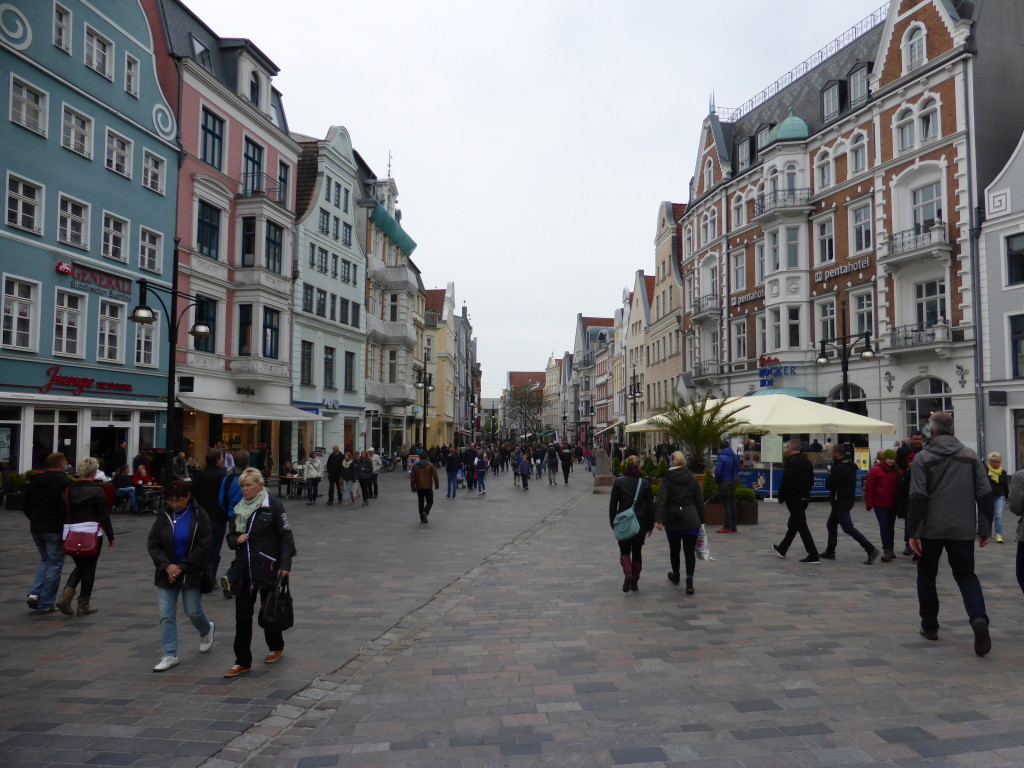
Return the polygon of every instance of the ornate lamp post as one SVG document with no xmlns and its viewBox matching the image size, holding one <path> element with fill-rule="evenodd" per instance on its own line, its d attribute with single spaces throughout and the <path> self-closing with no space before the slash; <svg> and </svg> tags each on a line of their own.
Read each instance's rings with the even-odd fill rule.
<svg viewBox="0 0 1024 768">
<path fill-rule="evenodd" d="M 826 347 L 832 347 L 836 352 L 841 366 L 842 378 L 842 387 L 841 394 L 844 410 L 849 410 L 849 360 L 857 350 L 858 344 L 862 344 L 859 357 L 863 360 L 871 360 L 876 356 L 871 344 L 871 330 L 856 334 L 847 334 L 846 302 L 842 301 L 841 324 L 842 335 L 821 340 L 819 355 L 815 362 L 820 366 L 828 365 L 830 360 L 826 353 Z"/>
<path fill-rule="evenodd" d="M 168 342 L 169 352 L 166 401 L 166 434 L 165 447 L 169 457 L 173 457 L 177 449 L 178 431 L 175 402 L 176 398 L 176 346 L 181 322 L 188 310 L 201 304 L 201 299 L 173 288 L 151 284 L 143 277 L 136 281 L 140 288 L 138 305 L 134 308 L 129 316 L 129 320 L 141 325 L 153 325 L 156 321 L 156 313 L 147 304 L 148 295 L 152 293 L 162 307 L 168 326 Z M 214 334 L 211 328 L 203 319 L 198 319 L 187 332 L 195 338 L 208 338 Z M 160 295 L 161 291 L 171 299 L 170 307 L 175 308 L 173 299 L 183 299 L 188 302 L 179 313 L 171 310 Z M 171 461 L 168 459 L 164 470 L 170 472 Z M 169 475 L 163 479 L 169 482 Z"/>
<path fill-rule="evenodd" d="M 414 386 L 423 391 L 423 412 L 422 445 L 426 449 L 427 435 L 427 413 L 429 402 L 429 392 L 436 390 L 432 382 L 432 374 L 426 371 L 425 367 L 423 368 L 415 368 L 416 378 Z"/>
<path fill-rule="evenodd" d="M 632 403 L 632 421 L 634 424 L 637 420 L 637 408 L 638 402 L 642 397 L 642 388 L 637 379 L 634 366 L 630 385 L 625 395 L 626 399 Z"/>
</svg>

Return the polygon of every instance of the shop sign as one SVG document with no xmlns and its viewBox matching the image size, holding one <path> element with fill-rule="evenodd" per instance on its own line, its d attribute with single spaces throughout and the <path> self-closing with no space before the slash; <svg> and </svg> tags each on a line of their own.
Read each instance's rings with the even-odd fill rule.
<svg viewBox="0 0 1024 768">
<path fill-rule="evenodd" d="M 50 377 L 47 383 L 39 387 L 39 393 L 46 393 L 54 389 L 71 389 L 71 393 L 77 396 L 83 394 L 85 390 L 90 389 L 105 391 L 130 392 L 134 389 L 131 384 L 97 381 L 92 378 L 61 375 L 61 366 L 57 365 L 47 369 L 46 374 Z"/>
<path fill-rule="evenodd" d="M 57 273 L 71 277 L 70 288 L 85 291 L 109 298 L 113 298 L 127 301 L 132 297 L 133 284 L 131 279 L 102 272 L 82 265 L 66 262 L 59 262 L 56 267 Z"/>
<path fill-rule="evenodd" d="M 256 392 L 254 388 L 248 387 L 236 387 L 236 394 L 244 396 L 255 396 Z"/>
<path fill-rule="evenodd" d="M 765 298 L 765 293 L 764 288 L 756 291 L 731 298 L 731 305 L 734 307 L 753 301 Z"/>
<path fill-rule="evenodd" d="M 823 283 L 836 277 L 870 268 L 871 264 L 871 257 L 866 257 L 861 260 L 837 267 L 824 270 L 820 270 L 815 273 L 815 278 L 816 282 Z"/>
<path fill-rule="evenodd" d="M 324 408 L 339 409 L 343 407 L 342 403 L 335 399 L 326 399 L 326 398 L 322 400 L 322 405 Z"/>
<path fill-rule="evenodd" d="M 317 407 L 305 407 L 298 409 L 316 415 L 320 415 L 320 409 Z"/>
<path fill-rule="evenodd" d="M 797 374 L 797 366 L 780 366 L 780 359 L 762 354 L 758 361 L 758 371 L 761 388 L 769 388 L 774 387 L 776 378 L 782 376 L 791 376 Z"/>
</svg>

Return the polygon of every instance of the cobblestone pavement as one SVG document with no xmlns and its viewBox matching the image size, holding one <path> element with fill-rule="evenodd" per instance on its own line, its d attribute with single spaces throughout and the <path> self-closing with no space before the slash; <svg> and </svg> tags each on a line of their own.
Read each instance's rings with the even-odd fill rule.
<svg viewBox="0 0 1024 768">
<path fill-rule="evenodd" d="M 22 595 L 34 553 L 14 512 L 0 518 L 5 614 L 0 651 L 0 765 L 108 765 L 255 768 L 550 766 L 695 766 L 739 768 L 842 766 L 1024 766 L 1024 695 L 1020 684 L 1022 597 L 1013 575 L 1015 544 L 991 545 L 977 554 L 992 623 L 993 652 L 979 660 L 952 578 L 940 570 L 940 642 L 919 638 L 913 566 L 907 557 L 863 567 L 863 551 L 841 536 L 837 560 L 812 567 L 775 557 L 769 546 L 781 536 L 785 516 L 776 504 L 761 504 L 761 524 L 732 535 L 711 534 L 714 562 L 699 563 L 694 597 L 666 582 L 667 548 L 658 533 L 645 548 L 646 565 L 638 593 L 622 594 L 616 549 L 606 524 L 607 497 L 591 495 L 585 473 L 567 489 L 534 482 L 529 493 L 513 490 L 507 475 L 490 483 L 487 498 L 439 499 L 429 526 L 421 526 L 397 476 L 386 477 L 379 503 L 369 509 L 290 506 L 300 554 L 295 563 L 296 619 L 282 663 L 229 682 L 218 675 L 230 662 L 231 616 L 219 595 L 205 599 L 220 627 L 215 651 L 202 657 L 186 644 L 181 666 L 159 676 L 147 671 L 159 657 L 157 624 L 141 530 L 126 522 L 122 548 L 103 554 L 95 599 L 103 612 L 87 619 L 24 615 Z M 813 505 L 813 530 L 823 538 L 824 505 Z M 862 510 L 854 519 L 871 539 L 878 535 Z"/>
</svg>

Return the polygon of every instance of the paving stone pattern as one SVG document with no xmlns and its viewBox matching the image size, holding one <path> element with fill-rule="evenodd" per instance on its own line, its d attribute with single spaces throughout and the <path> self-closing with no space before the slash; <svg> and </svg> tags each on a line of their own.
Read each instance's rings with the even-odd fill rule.
<svg viewBox="0 0 1024 768">
<path fill-rule="evenodd" d="M 701 766 L 710 768 L 1023 766 L 1024 714 L 1019 640 L 1024 601 L 1014 579 L 1014 545 L 991 545 L 976 555 L 992 621 L 993 652 L 979 660 L 949 569 L 940 570 L 940 642 L 919 637 L 914 570 L 907 557 L 865 568 L 861 550 L 841 536 L 837 560 L 812 567 L 777 558 L 769 547 L 782 534 L 785 516 L 775 504 L 761 504 L 761 524 L 732 535 L 711 534 L 714 562 L 698 564 L 694 597 L 665 581 L 667 547 L 658 533 L 648 542 L 639 593 L 622 594 L 616 547 L 607 527 L 607 496 L 591 496 L 586 474 L 576 473 L 569 489 L 538 483 L 528 494 L 512 488 L 508 475 L 489 482 L 486 500 L 463 494 L 454 503 L 439 497 L 429 527 L 416 521 L 415 502 L 397 475 L 385 477 L 380 501 L 368 510 L 289 503 L 300 554 L 295 563 L 297 628 L 289 632 L 283 662 L 228 682 L 219 675 L 231 662 L 231 605 L 215 594 L 204 600 L 220 630 L 212 654 L 199 656 L 190 624 L 179 620 L 183 665 L 159 676 L 148 671 L 161 652 L 142 522 L 126 519 L 120 548 L 103 553 L 94 601 L 102 612 L 86 619 L 27 615 L 22 597 L 35 556 L 20 512 L 0 516 L 0 572 L 6 617 L 0 635 L 0 766 L 114 765 L 231 768 L 586 766 Z M 823 540 L 824 504 L 810 508 L 813 530 Z M 868 514 L 859 510 L 854 519 L 870 538 L 878 538 Z"/>
</svg>

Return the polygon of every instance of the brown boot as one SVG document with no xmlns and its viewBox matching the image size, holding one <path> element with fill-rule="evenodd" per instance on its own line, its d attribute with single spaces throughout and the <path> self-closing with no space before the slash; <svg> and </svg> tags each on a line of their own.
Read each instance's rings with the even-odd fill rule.
<svg viewBox="0 0 1024 768">
<path fill-rule="evenodd" d="M 894 558 L 894 550 L 884 550 L 881 560 L 883 562 L 891 562 Z"/>
<path fill-rule="evenodd" d="M 77 609 L 76 616 L 80 617 L 92 614 L 97 612 L 97 609 L 90 609 L 90 598 L 79 597 L 77 603 Z"/>
<path fill-rule="evenodd" d="M 74 615 L 71 607 L 71 603 L 76 593 L 74 589 L 70 587 L 65 587 L 61 596 L 54 604 L 60 611 L 62 613 L 69 616 Z"/>
</svg>

